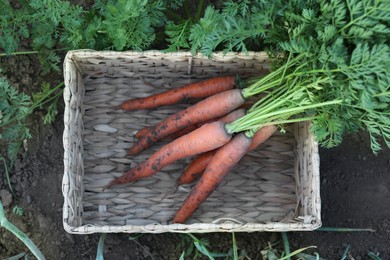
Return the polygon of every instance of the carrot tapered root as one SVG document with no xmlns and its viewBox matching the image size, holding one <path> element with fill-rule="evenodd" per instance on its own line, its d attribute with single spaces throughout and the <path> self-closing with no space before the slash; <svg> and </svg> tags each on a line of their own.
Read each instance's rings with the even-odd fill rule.
<svg viewBox="0 0 390 260">
<path fill-rule="evenodd" d="M 111 187 L 112 185 L 128 183 L 139 179 L 148 177 L 153 175 L 168 165 L 180 159 L 192 156 L 215 149 L 224 145 L 231 139 L 232 135 L 225 130 L 225 123 L 218 121 L 212 123 L 206 124 L 190 133 L 172 141 L 164 146 L 149 157 L 148 160 L 143 162 L 127 171 L 126 173 L 110 182 L 105 188 Z"/>
<path fill-rule="evenodd" d="M 165 105 L 169 105 L 181 102 L 189 99 L 193 99 L 204 98 L 224 91 L 229 90 L 234 88 L 236 83 L 236 77 L 232 76 L 223 76 L 221 77 L 217 77 L 198 82 L 185 85 L 181 87 L 166 91 L 165 92 L 149 96 L 144 98 L 140 98 L 128 100 L 119 105 L 120 109 L 131 111 L 131 110 L 144 109 L 153 109 Z"/>
<path fill-rule="evenodd" d="M 216 151 L 214 150 L 198 156 L 191 162 L 183 173 L 179 178 L 177 182 L 178 185 L 189 184 L 193 182 L 197 179 L 202 176 L 204 171 L 214 155 Z M 255 149 L 271 136 L 277 130 L 277 126 L 271 125 L 269 126 L 264 126 L 253 135 L 252 141 L 247 151 L 247 153 Z"/>
<path fill-rule="evenodd" d="M 177 185 L 189 184 L 193 182 L 197 179 L 202 176 L 204 171 L 211 160 L 215 154 L 216 150 L 214 150 L 202 154 L 197 157 L 191 162 L 183 173 L 179 178 L 177 181 Z"/>
<path fill-rule="evenodd" d="M 245 99 L 242 95 L 241 90 L 237 89 L 233 89 L 216 94 L 201 101 L 189 107 L 188 108 L 170 116 L 155 126 L 149 128 L 149 134 L 143 136 L 129 149 L 128 154 L 130 155 L 134 155 L 148 148 L 158 141 L 169 135 L 174 133 L 189 126 L 223 116 L 234 110 L 245 102 Z"/>
<path fill-rule="evenodd" d="M 173 220 L 174 223 L 184 223 L 192 214 L 210 195 L 222 181 L 227 174 L 238 162 L 245 154 L 251 143 L 251 138 L 249 138 L 243 133 L 239 133 L 229 142 L 218 150 L 208 165 L 199 182 L 195 185 L 190 194 L 176 214 Z"/>
<path fill-rule="evenodd" d="M 270 126 L 265 126 L 259 129 L 253 136 L 251 145 L 249 147 L 247 152 L 249 152 L 255 149 L 274 134 L 277 129 L 277 126 L 273 125 L 268 125 Z"/>
<path fill-rule="evenodd" d="M 166 137 L 169 139 L 175 139 L 189 133 L 194 130 L 200 127 L 204 124 L 206 123 L 210 123 L 218 120 L 222 120 L 224 122 L 229 123 L 240 117 L 245 115 L 246 109 L 242 108 L 239 108 L 222 117 L 214 119 L 209 120 L 205 122 L 201 122 L 197 124 L 193 125 L 191 125 L 172 134 Z M 149 134 L 150 134 L 151 127 L 146 127 L 139 130 L 135 133 L 135 137 L 138 139 Z"/>
<path fill-rule="evenodd" d="M 207 166 L 209 162 L 210 162 L 216 151 L 214 150 L 206 153 L 202 154 L 197 157 L 191 162 L 183 173 L 177 181 L 178 186 L 179 185 L 192 183 L 194 181 L 202 175 L 204 170 Z M 225 123 L 229 123 L 245 115 L 246 111 L 246 109 L 240 108 L 241 109 L 237 109 L 223 117 L 219 119 L 217 119 Z"/>
</svg>

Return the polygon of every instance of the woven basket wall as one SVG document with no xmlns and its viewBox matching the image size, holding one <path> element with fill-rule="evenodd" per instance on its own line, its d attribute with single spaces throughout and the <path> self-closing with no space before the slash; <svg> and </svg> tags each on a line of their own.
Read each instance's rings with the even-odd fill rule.
<svg viewBox="0 0 390 260">
<path fill-rule="evenodd" d="M 317 144 L 309 131 L 309 122 L 286 126 L 286 133 L 277 133 L 259 148 L 245 156 L 221 184 L 185 224 L 172 224 L 172 218 L 191 190 L 191 185 L 176 188 L 176 180 L 189 162 L 190 157 L 168 166 L 152 177 L 103 191 L 103 187 L 115 177 L 122 175 L 131 165 L 146 160 L 149 155 L 168 141 L 162 141 L 137 156 L 127 156 L 127 150 L 135 139 L 134 134 L 138 129 L 155 124 L 169 115 L 189 105 L 183 104 L 163 107 L 156 110 L 144 110 L 127 112 L 113 109 L 117 105 L 127 99 L 146 96 L 189 83 L 220 75 L 240 75 L 243 79 L 268 73 L 269 65 L 265 53 L 260 52 L 247 54 L 229 53 L 225 55 L 218 53 L 211 59 L 186 53 L 162 53 L 157 51 L 137 52 L 101 52 L 83 50 L 68 52 L 64 62 L 65 89 L 64 93 L 65 107 L 64 122 L 65 126 L 63 138 L 64 148 L 64 159 L 63 194 L 64 198 L 63 217 L 64 228 L 68 233 L 83 234 L 99 232 L 155 233 L 168 232 L 209 232 L 298 231 L 313 230 L 321 226 L 319 182 L 319 158 Z"/>
</svg>

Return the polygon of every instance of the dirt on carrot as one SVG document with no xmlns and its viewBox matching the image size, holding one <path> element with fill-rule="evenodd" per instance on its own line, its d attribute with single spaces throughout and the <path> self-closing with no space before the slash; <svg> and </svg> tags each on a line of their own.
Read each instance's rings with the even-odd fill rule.
<svg viewBox="0 0 390 260">
<path fill-rule="evenodd" d="M 218 121 L 212 123 L 206 124 L 190 133 L 172 141 L 164 146 L 153 154 L 145 161 L 127 171 L 126 173 L 110 182 L 105 188 L 105 189 L 117 184 L 121 184 L 135 181 L 141 178 L 145 178 L 153 175 L 168 165 L 180 159 L 192 156 L 218 148 L 227 143 L 231 139 L 232 135 L 227 132 L 225 128 L 225 123 Z"/>
<path fill-rule="evenodd" d="M 191 183 L 200 177 L 203 173 L 203 172 L 214 155 L 216 151 L 214 150 L 200 155 L 193 160 L 182 174 L 177 181 L 177 185 L 187 184 Z M 246 111 L 247 110 L 243 108 L 239 108 L 223 117 L 218 119 L 219 120 L 225 123 L 229 123 L 245 115 Z"/>
<path fill-rule="evenodd" d="M 233 89 L 216 94 L 170 116 L 156 125 L 149 128 L 149 134 L 143 136 L 129 149 L 128 154 L 131 155 L 135 155 L 151 146 L 154 143 L 164 138 L 169 135 L 174 133 L 191 125 L 193 125 L 213 119 L 227 114 L 243 104 L 245 101 L 240 89 Z"/>
<path fill-rule="evenodd" d="M 177 212 L 173 220 L 173 223 L 184 223 L 200 205 L 200 204 L 204 202 L 222 181 L 228 173 L 238 162 L 245 154 L 253 139 L 247 137 L 244 133 L 240 133 L 235 136 L 225 145 L 218 149 L 215 155 L 210 162 L 198 183 L 194 187 L 189 195 L 181 207 Z"/>
</svg>

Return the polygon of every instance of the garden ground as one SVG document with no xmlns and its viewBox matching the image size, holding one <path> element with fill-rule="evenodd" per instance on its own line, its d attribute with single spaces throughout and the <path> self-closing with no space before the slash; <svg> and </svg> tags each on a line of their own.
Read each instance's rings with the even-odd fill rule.
<svg viewBox="0 0 390 260">
<path fill-rule="evenodd" d="M 318 247 L 313 251 L 318 252 L 321 257 L 328 259 L 339 259 L 350 245 L 348 259 L 369 259 L 368 251 L 377 254 L 383 259 L 390 259 L 390 151 L 386 148 L 378 156 L 371 153 L 368 136 L 363 133 L 346 136 L 342 144 L 335 149 L 320 149 L 321 194 L 322 202 L 322 218 L 324 227 L 362 228 L 373 228 L 376 232 L 329 232 L 321 231 L 288 233 L 290 244 L 292 250 L 312 245 Z M 63 126 L 63 105 L 60 99 L 60 108 L 56 121 L 51 125 L 43 124 L 43 111 L 37 111 L 28 119 L 33 137 L 22 150 L 10 173 L 12 182 L 16 195 L 6 208 L 9 219 L 32 239 L 48 259 L 95 259 L 99 235 L 71 235 L 65 232 L 62 225 L 62 210 L 63 200 L 61 186 L 63 171 L 63 146 L 62 142 Z M 106 239 L 104 255 L 106 259 L 179 259 L 181 253 L 189 247 L 190 243 L 186 235 L 174 234 L 143 235 L 139 236 L 124 234 L 109 234 Z M 46 80 L 54 84 L 62 81 L 61 75 L 55 74 L 44 77 L 34 68 L 38 60 L 33 56 L 18 56 L 3 59 L 0 66 L 5 69 L 4 73 L 12 84 L 28 94 L 37 90 L 41 81 Z M 281 241 L 280 233 L 254 233 L 236 233 L 236 239 L 239 250 L 244 250 L 251 259 L 261 259 L 261 251 L 271 243 Z M 23 244 L 7 231 L 0 229 L 0 255 L 1 259 L 27 251 Z M 196 235 L 209 240 L 211 251 L 226 252 L 232 247 L 232 234 L 218 233 Z M 1 185 L 3 203 L 8 190 L 3 167 L 0 167 Z M 12 208 L 16 204 L 24 209 L 24 216 L 19 216 L 12 213 Z"/>
</svg>

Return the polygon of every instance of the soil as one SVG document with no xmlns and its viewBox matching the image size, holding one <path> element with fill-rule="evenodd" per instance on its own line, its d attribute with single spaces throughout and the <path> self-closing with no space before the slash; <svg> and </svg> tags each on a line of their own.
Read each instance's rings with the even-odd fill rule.
<svg viewBox="0 0 390 260">
<path fill-rule="evenodd" d="M 307 253 L 317 252 L 321 257 L 328 259 L 340 259 L 349 245 L 349 253 L 346 259 L 370 259 L 368 252 L 376 253 L 383 259 L 390 259 L 390 150 L 386 148 L 379 155 L 374 155 L 369 148 L 369 137 L 364 132 L 346 136 L 339 147 L 332 149 L 320 149 L 320 157 L 322 212 L 323 227 L 370 228 L 376 232 L 329 232 L 321 231 L 288 233 L 291 250 L 309 246 L 317 246 Z M 50 125 L 43 124 L 44 111 L 37 111 L 28 119 L 33 138 L 28 141 L 27 150 L 22 149 L 10 173 L 12 182 L 16 195 L 6 204 L 6 213 L 9 220 L 27 234 L 36 244 L 48 259 L 95 259 L 99 235 L 72 235 L 65 232 L 62 225 L 62 210 L 63 200 L 61 186 L 63 171 L 63 146 L 62 142 L 63 126 L 63 104 L 60 104 L 60 110 L 55 122 Z M 183 251 L 189 249 L 191 243 L 187 235 L 173 234 L 146 235 L 110 234 L 106 237 L 104 251 L 105 259 L 178 259 Z M 54 73 L 43 77 L 37 68 L 38 58 L 33 56 L 17 56 L 3 59 L 0 65 L 4 70 L 3 74 L 10 80 L 13 85 L 29 94 L 38 90 L 39 84 L 44 80 L 54 84 L 62 81 L 62 75 Z M 239 252 L 245 252 L 250 259 L 262 259 L 261 250 L 265 249 L 269 244 L 281 241 L 280 233 L 260 232 L 235 234 Z M 1 259 L 29 251 L 20 241 L 9 232 L 0 228 L 0 255 Z M 228 252 L 232 245 L 232 235 L 224 233 L 210 233 L 196 236 L 208 240 L 212 252 Z M 6 183 L 4 169 L 0 167 L 0 186 L 3 202 L 9 189 Z M 24 209 L 22 217 L 12 213 L 12 209 L 16 204 Z M 274 248 L 281 248 L 283 244 L 279 243 Z"/>
</svg>

